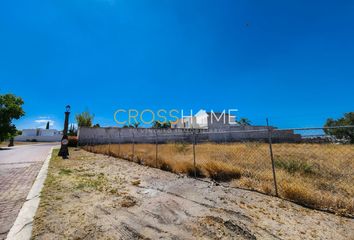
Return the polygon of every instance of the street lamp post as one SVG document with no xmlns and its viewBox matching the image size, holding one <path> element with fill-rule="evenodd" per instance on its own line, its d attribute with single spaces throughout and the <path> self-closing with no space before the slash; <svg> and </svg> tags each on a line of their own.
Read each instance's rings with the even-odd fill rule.
<svg viewBox="0 0 354 240">
<path fill-rule="evenodd" d="M 70 107 L 68 104 L 66 107 L 65 118 L 64 125 L 63 136 L 61 142 L 61 147 L 59 151 L 58 156 L 60 156 L 64 159 L 68 159 L 69 152 L 68 149 L 68 134 L 67 136 L 68 130 L 69 117 L 70 111 Z"/>
</svg>

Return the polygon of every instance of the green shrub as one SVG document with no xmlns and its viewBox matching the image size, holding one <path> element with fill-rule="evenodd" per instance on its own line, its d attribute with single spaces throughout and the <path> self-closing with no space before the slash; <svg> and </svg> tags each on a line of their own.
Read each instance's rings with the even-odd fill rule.
<svg viewBox="0 0 354 240">
<path fill-rule="evenodd" d="M 175 150 L 177 153 L 181 153 L 186 154 L 188 152 L 189 148 L 188 143 L 184 142 L 178 142 L 180 143 L 175 143 L 174 146 Z"/>
<path fill-rule="evenodd" d="M 289 160 L 287 160 L 279 159 L 275 161 L 275 167 L 284 169 L 285 170 L 289 173 L 293 174 L 297 172 L 303 173 L 306 174 L 312 174 L 314 173 L 314 169 L 313 165 L 309 164 L 309 163 L 293 159 Z"/>
<path fill-rule="evenodd" d="M 69 147 L 77 147 L 78 143 L 78 138 L 75 136 L 69 136 L 68 139 L 69 143 L 68 144 Z"/>
</svg>

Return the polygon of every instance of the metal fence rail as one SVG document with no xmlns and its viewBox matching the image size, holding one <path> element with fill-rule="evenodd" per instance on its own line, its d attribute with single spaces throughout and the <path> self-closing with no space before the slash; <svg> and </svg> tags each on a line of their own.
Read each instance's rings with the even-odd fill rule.
<svg viewBox="0 0 354 240">
<path fill-rule="evenodd" d="M 125 159 L 153 167 L 198 178 L 207 177 L 215 181 L 223 182 L 229 186 L 249 189 L 287 199 L 303 205 L 344 215 L 354 217 L 354 146 L 348 138 L 337 138 L 332 130 L 346 131 L 350 134 L 354 133 L 354 126 L 340 126 L 342 127 L 319 128 L 303 128 L 279 129 L 271 128 L 237 132 L 243 135 L 242 141 L 231 141 L 226 137 L 229 131 L 212 132 L 218 135 L 217 141 L 211 141 L 202 136 L 209 131 L 189 130 L 184 133 L 172 134 L 158 134 L 139 137 L 139 143 L 133 133 L 130 137 L 108 136 L 105 144 L 97 144 L 95 139 L 91 139 L 82 147 L 89 151 Z M 296 142 L 281 142 L 277 137 L 287 131 L 291 131 L 301 136 L 301 140 Z M 258 140 L 251 137 L 255 131 L 264 134 Z"/>
</svg>

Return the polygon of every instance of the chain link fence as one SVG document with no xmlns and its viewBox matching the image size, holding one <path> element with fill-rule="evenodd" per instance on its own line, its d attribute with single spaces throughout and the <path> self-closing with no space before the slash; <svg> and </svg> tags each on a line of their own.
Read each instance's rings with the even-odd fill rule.
<svg viewBox="0 0 354 240">
<path fill-rule="evenodd" d="M 95 138 L 88 140 L 82 148 L 92 152 L 104 154 L 164 170 L 197 178 L 209 178 L 227 186 L 248 189 L 283 198 L 311 208 L 332 212 L 346 216 L 354 217 L 354 147 L 349 138 L 335 136 L 335 131 L 347 132 L 354 135 L 354 126 L 342 126 L 344 127 L 325 128 L 274 129 L 270 127 L 264 129 L 245 131 L 226 131 L 214 132 L 211 138 L 209 132 L 196 129 L 177 134 L 173 133 L 159 134 L 157 130 L 155 135 L 139 136 L 139 140 L 132 131 L 131 136 L 117 137 L 108 136 L 104 144 L 96 144 Z M 297 136 L 290 139 L 289 136 Z"/>
</svg>

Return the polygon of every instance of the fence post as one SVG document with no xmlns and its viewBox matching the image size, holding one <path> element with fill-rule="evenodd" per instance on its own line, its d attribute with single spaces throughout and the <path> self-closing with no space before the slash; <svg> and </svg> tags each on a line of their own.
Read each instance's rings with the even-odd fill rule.
<svg viewBox="0 0 354 240">
<path fill-rule="evenodd" d="M 109 134 L 109 144 L 108 155 L 111 156 L 111 140 L 112 142 L 111 138 L 111 134 Z"/>
<path fill-rule="evenodd" d="M 132 141 L 132 161 L 134 161 L 135 149 L 135 139 L 134 132 L 132 132 L 132 138 L 133 136 Z"/>
<path fill-rule="evenodd" d="M 118 157 L 121 157 L 121 129 L 119 129 L 118 134 Z"/>
<path fill-rule="evenodd" d="M 275 194 L 278 198 L 278 193 L 276 177 L 275 167 L 274 160 L 272 145 L 272 134 L 271 130 L 269 126 L 269 123 L 268 118 L 266 119 L 268 131 L 268 138 L 270 154 L 271 161 L 272 165 L 272 169 L 274 184 L 275 192 Z"/>
<path fill-rule="evenodd" d="M 197 177 L 196 168 L 196 154 L 195 150 L 196 140 L 196 136 L 194 128 L 193 130 L 193 159 L 194 171 L 194 175 L 195 179 Z"/>
<path fill-rule="evenodd" d="M 120 135 L 121 129 L 119 129 L 118 132 L 118 157 L 121 157 L 120 153 L 121 147 L 121 133 Z"/>
<path fill-rule="evenodd" d="M 155 158 L 156 163 L 155 161 L 156 168 L 158 168 L 158 137 L 157 128 L 155 131 L 155 155 L 156 153 Z"/>
</svg>

